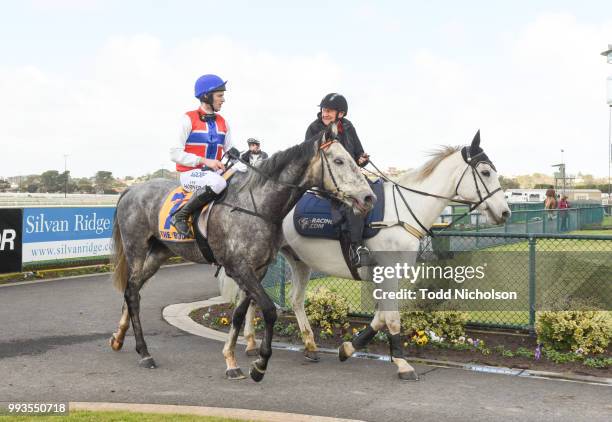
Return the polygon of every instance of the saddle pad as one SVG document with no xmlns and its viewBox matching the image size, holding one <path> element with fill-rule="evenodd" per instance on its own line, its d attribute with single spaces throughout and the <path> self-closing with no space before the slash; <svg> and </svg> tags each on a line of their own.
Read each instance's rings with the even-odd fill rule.
<svg viewBox="0 0 612 422">
<path fill-rule="evenodd" d="M 158 230 L 162 241 L 176 242 L 195 241 L 196 239 L 193 232 L 193 216 L 189 216 L 189 224 L 192 228 L 188 236 L 184 236 L 178 233 L 176 229 L 171 224 L 171 218 L 173 214 L 186 204 L 193 194 L 193 192 L 185 191 L 182 186 L 178 186 L 170 192 L 165 198 L 162 206 L 160 209 L 158 219 Z M 229 169 L 221 175 L 228 183 L 235 173 L 235 169 Z M 206 204 L 201 211 L 203 213 L 212 208 L 210 204 Z M 205 216 L 205 227 L 207 226 L 208 218 L 208 212 Z M 205 239 L 207 236 L 205 228 L 203 235 Z M 200 215 L 199 211 L 196 215 Z"/>
<path fill-rule="evenodd" d="M 196 241 L 192 231 L 191 230 L 189 236 L 184 236 L 178 233 L 174 226 L 171 225 L 171 216 L 177 211 L 190 199 L 194 192 L 188 192 L 183 189 L 182 186 L 178 186 L 170 192 L 165 198 L 162 207 L 160 208 L 158 222 L 158 229 L 161 240 L 166 241 L 175 242 Z"/>
<path fill-rule="evenodd" d="M 294 225 L 297 232 L 301 235 L 307 237 L 327 238 L 328 239 L 339 240 L 339 227 L 334 227 L 331 214 L 331 204 L 330 200 L 318 196 L 307 191 L 297 203 L 294 214 Z M 377 199 L 374 209 L 367 215 L 365 223 L 366 224 L 363 235 L 365 239 L 373 237 L 380 231 L 380 228 L 374 229 L 368 226 L 371 222 L 382 221 L 384 217 L 384 194 L 383 183 L 380 179 L 375 182 L 370 182 L 371 187 L 377 197 Z"/>
</svg>

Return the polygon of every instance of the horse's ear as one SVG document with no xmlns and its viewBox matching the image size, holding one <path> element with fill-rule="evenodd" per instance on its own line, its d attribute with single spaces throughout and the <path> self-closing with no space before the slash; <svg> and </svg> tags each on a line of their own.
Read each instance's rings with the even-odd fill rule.
<svg viewBox="0 0 612 422">
<path fill-rule="evenodd" d="M 470 150 L 471 149 L 472 150 L 479 148 L 480 142 L 480 130 L 478 130 L 475 135 L 472 141 Z"/>
<path fill-rule="evenodd" d="M 337 138 L 338 132 L 337 124 L 338 123 L 334 122 L 330 124 L 326 127 L 325 134 L 325 141 L 331 141 Z"/>
</svg>

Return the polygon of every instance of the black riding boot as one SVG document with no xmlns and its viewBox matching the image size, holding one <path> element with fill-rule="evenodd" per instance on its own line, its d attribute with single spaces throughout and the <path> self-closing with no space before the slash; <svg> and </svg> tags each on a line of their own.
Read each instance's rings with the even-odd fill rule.
<svg viewBox="0 0 612 422">
<path fill-rule="evenodd" d="M 349 207 L 343 207 L 344 221 L 344 229 L 349 237 L 351 245 L 350 244 L 349 255 L 352 264 L 358 267 L 370 264 L 370 251 L 364 244 L 363 237 L 363 233 L 365 222 L 365 216 L 355 214 Z"/>
<path fill-rule="evenodd" d="M 202 207 L 217 198 L 219 196 L 208 186 L 206 186 L 197 190 L 186 204 L 172 216 L 171 223 L 176 229 L 178 233 L 184 236 L 190 236 L 190 227 L 188 221 L 190 215 L 197 209 Z"/>
</svg>

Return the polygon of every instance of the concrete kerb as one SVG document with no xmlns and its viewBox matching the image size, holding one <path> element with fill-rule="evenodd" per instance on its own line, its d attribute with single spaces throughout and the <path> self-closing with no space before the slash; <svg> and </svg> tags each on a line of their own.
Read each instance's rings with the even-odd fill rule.
<svg viewBox="0 0 612 422">
<path fill-rule="evenodd" d="M 431 366 L 454 368 L 479 372 L 515 376 L 585 383 L 608 386 L 612 386 L 612 378 L 533 370 L 489 366 L 449 361 L 441 361 L 421 358 L 407 357 L 408 361 Z M 190 303 L 184 303 L 169 305 L 163 309 L 162 314 L 165 321 L 174 326 L 191 334 L 219 341 L 225 342 L 227 334 L 207 327 L 193 321 L 189 315 L 193 311 L 200 308 L 226 303 L 224 298 L 219 296 L 207 300 Z M 389 361 L 389 356 L 370 353 L 356 352 L 353 357 Z M 303 347 L 281 342 L 273 342 L 273 348 L 295 351 L 302 351 Z M 319 348 L 319 353 L 337 355 L 337 349 Z M 246 345 L 245 337 L 239 336 L 237 344 Z"/>
<path fill-rule="evenodd" d="M 144 413 L 166 414 L 173 415 L 186 415 L 209 416 L 245 420 L 249 420 L 275 422 L 362 422 L 357 420 L 289 413 L 269 411 L 229 408 L 176 405 L 146 404 L 116 403 L 76 402 L 69 402 L 69 410 L 94 411 L 122 411 Z"/>
</svg>

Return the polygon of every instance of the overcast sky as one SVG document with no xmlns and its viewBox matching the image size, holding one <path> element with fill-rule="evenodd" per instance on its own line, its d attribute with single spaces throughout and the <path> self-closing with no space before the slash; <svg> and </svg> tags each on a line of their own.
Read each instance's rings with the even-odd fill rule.
<svg viewBox="0 0 612 422">
<path fill-rule="evenodd" d="M 612 1 L 337 1 L 150 1 L 32 0 L 3 2 L 0 17 L 0 176 L 37 173 L 50 169 L 63 170 L 65 153 L 73 176 L 91 176 L 98 170 L 111 170 L 115 176 L 140 175 L 162 167 L 173 169 L 168 150 L 176 141 L 181 115 L 199 105 L 193 97 L 193 82 L 203 73 L 216 73 L 229 80 L 223 114 L 231 125 L 235 141 L 246 148 L 246 138 L 256 136 L 263 140 L 263 149 L 271 153 L 302 141 L 307 125 L 314 119 L 320 99 L 328 92 L 342 92 L 349 101 L 348 118 L 354 122 L 365 149 L 378 166 L 416 167 L 425 161 L 427 151 L 441 144 L 466 144 L 480 127 L 483 147 L 503 175 L 552 172 L 551 164 L 560 163 L 563 148 L 569 173 L 581 172 L 608 176 L 607 150 L 609 109 L 606 104 L 606 76 L 612 73 L 612 67 L 600 54 L 612 40 Z"/>
</svg>

